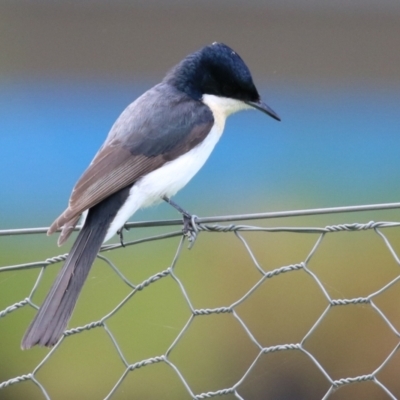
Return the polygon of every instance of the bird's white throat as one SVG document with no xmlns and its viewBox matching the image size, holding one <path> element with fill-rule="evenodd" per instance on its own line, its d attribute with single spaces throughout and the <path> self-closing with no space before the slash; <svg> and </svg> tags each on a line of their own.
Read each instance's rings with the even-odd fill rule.
<svg viewBox="0 0 400 400">
<path fill-rule="evenodd" d="M 242 110 L 251 109 L 252 107 L 242 101 L 225 97 L 215 96 L 217 95 L 204 94 L 202 98 L 203 103 L 207 105 L 211 110 L 214 116 L 215 123 L 223 128 L 227 117 L 232 114 Z"/>
</svg>

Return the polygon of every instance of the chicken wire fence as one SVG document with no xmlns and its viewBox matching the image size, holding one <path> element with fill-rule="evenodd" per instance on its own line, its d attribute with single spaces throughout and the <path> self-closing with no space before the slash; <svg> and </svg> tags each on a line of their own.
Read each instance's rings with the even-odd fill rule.
<svg viewBox="0 0 400 400">
<path fill-rule="evenodd" d="M 400 262 L 393 239 L 389 239 L 387 232 L 400 229 L 400 222 L 392 221 L 340 224 L 321 227 L 300 227 L 241 225 L 238 221 L 252 221 L 274 218 L 312 216 L 323 214 L 381 210 L 400 208 L 400 203 L 373 205 L 256 214 L 236 215 L 222 217 L 194 218 L 195 233 L 188 245 L 193 246 L 197 235 L 214 235 L 213 241 L 219 241 L 219 235 L 232 235 L 236 244 L 244 249 L 253 270 L 258 276 L 254 284 L 232 303 L 213 308 L 196 308 L 184 283 L 175 270 L 187 240 L 180 229 L 123 243 L 103 245 L 98 257 L 108 265 L 129 289 L 128 295 L 99 320 L 66 330 L 60 340 L 30 372 L 8 378 L 0 384 L 0 390 L 29 380 L 38 386 L 44 399 L 53 398 L 40 378 L 40 371 L 54 356 L 59 348 L 65 344 L 71 336 L 88 331 L 93 332 L 101 329 L 106 332 L 124 371 L 102 397 L 106 399 L 116 398 L 120 389 L 127 377 L 141 369 L 160 363 L 169 367 L 177 377 L 188 398 L 203 399 L 224 396 L 241 399 L 247 398 L 243 386 L 255 369 L 260 368 L 261 358 L 268 364 L 272 354 L 300 352 L 312 365 L 315 371 L 325 381 L 325 388 L 320 398 L 331 398 L 338 389 L 360 383 L 370 382 L 379 389 L 381 398 L 397 399 L 400 387 L 381 375 L 396 363 L 400 341 L 399 319 L 394 318 L 376 299 L 394 288 L 399 292 Z M 171 357 L 197 318 L 228 314 L 236 320 L 242 333 L 256 350 L 238 379 L 230 385 L 197 394 L 184 369 Z M 189 316 L 164 352 L 132 363 L 128 359 L 118 339 L 109 326 L 109 320 L 127 305 L 130 300 L 140 292 L 146 290 L 156 282 L 165 279 L 171 279 L 180 291 L 189 311 Z M 256 294 L 267 283 L 284 274 L 292 274 L 301 270 L 310 278 L 324 300 L 325 305 L 321 313 L 315 318 L 299 341 L 265 346 L 264 342 L 241 314 L 239 308 Z M 385 250 L 395 262 L 397 273 L 377 289 L 364 296 L 353 298 L 333 297 L 329 287 L 323 278 L 309 266 L 311 261 L 327 237 L 352 232 L 359 232 L 371 231 L 384 245 Z M 340 376 L 340 371 L 331 371 L 323 357 L 308 345 L 312 337 L 316 335 L 334 308 L 355 306 L 369 307 L 394 339 L 385 348 L 385 353 L 379 363 L 367 373 L 361 373 L 353 368 L 351 375 Z M 166 240 L 174 237 L 179 239 L 175 255 L 167 268 L 138 283 L 131 283 L 110 258 L 108 252 L 130 247 L 145 242 Z M 316 239 L 310 248 L 307 256 L 298 262 L 269 270 L 265 268 L 256 255 L 249 241 L 245 236 L 248 231 L 263 236 L 260 240 L 268 241 L 271 235 L 283 232 L 298 235 L 314 234 Z M 22 274 L 28 269 L 36 268 L 40 270 L 36 282 L 27 297 L 0 311 L 0 323 L 5 324 L 10 315 L 25 307 L 39 308 L 32 299 L 43 278 L 46 269 L 53 264 L 62 263 L 68 255 L 64 254 L 40 261 L 0 267 L 0 274 L 10 270 Z M 162 221 L 127 223 L 126 228 L 150 227 L 155 228 L 176 226 L 182 223 L 179 219 Z M 47 228 L 0 230 L 0 236 L 21 235 L 38 235 L 46 232 Z M 7 346 L 7 337 L 1 337 L 1 346 Z M 366 343 L 362 350 L 366 353 L 372 349 Z M 192 368 L 196 371 L 196 359 L 192 359 Z M 80 398 L 90 398 L 82 392 Z M 361 347 L 363 340 L 361 331 L 360 336 Z M 371 325 L 377 324 L 372 320 Z"/>
</svg>

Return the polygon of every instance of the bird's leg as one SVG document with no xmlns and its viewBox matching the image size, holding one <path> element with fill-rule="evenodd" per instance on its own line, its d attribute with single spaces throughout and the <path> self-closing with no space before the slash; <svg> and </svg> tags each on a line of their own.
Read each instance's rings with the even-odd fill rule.
<svg viewBox="0 0 400 400">
<path fill-rule="evenodd" d="M 177 204 L 172 200 L 166 196 L 163 196 L 162 199 L 172 206 L 183 215 L 184 218 L 192 219 L 192 215 L 183 209 Z"/>
<path fill-rule="evenodd" d="M 128 228 L 127 228 L 125 224 L 117 231 L 118 236 L 119 234 L 120 242 L 122 247 L 125 247 L 125 244 L 123 238 L 123 231 L 124 229 L 128 231 L 130 229 Z"/>
<path fill-rule="evenodd" d="M 177 204 L 172 200 L 166 196 L 163 196 L 162 199 L 172 206 L 179 212 L 182 214 L 183 220 L 183 234 L 188 237 L 189 240 L 192 244 L 196 238 L 197 233 L 197 229 L 194 225 L 194 220 L 196 216 L 189 213 L 183 209 Z"/>
</svg>

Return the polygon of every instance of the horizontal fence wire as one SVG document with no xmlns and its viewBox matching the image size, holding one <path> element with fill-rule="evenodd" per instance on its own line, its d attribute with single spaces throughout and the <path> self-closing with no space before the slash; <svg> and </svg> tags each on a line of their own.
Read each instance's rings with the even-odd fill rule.
<svg viewBox="0 0 400 400">
<path fill-rule="evenodd" d="M 179 226 L 175 230 L 121 243 L 103 245 L 97 257 L 109 266 L 129 289 L 129 293 L 116 306 L 100 319 L 65 331 L 63 337 L 44 357 L 31 372 L 12 377 L 0 383 L 0 390 L 27 381 L 33 382 L 39 389 L 46 400 L 52 398 L 45 384 L 41 381 L 39 371 L 51 360 L 55 353 L 71 336 L 98 328 L 103 329 L 108 336 L 123 368 L 123 372 L 106 394 L 101 398 L 110 399 L 114 397 L 129 375 L 142 368 L 161 363 L 169 367 L 178 378 L 190 399 L 204 399 L 227 395 L 240 399 L 246 398 L 242 391 L 243 384 L 258 366 L 265 355 L 282 352 L 300 353 L 308 359 L 325 380 L 327 389 L 319 398 L 327 399 L 338 389 L 355 383 L 370 382 L 378 387 L 388 398 L 397 399 L 396 390 L 383 382 L 380 378 L 381 371 L 388 367 L 398 355 L 400 333 L 396 325 L 378 303 L 376 299 L 396 286 L 400 279 L 400 269 L 397 274 L 376 290 L 363 296 L 352 298 L 334 298 L 324 281 L 309 265 L 325 238 L 331 235 L 346 232 L 372 231 L 381 240 L 396 265 L 400 267 L 400 259 L 386 233 L 387 228 L 400 228 L 400 221 L 387 221 L 341 224 L 318 227 L 307 226 L 295 227 L 268 227 L 244 224 L 222 224 L 228 222 L 264 220 L 274 218 L 297 217 L 352 212 L 400 209 L 400 203 L 383 204 L 250 214 L 203 218 L 193 217 L 192 222 L 194 229 L 193 235 L 188 238 L 182 234 L 180 219 L 158 221 L 130 222 L 125 225 L 125 229 L 170 227 Z M 210 315 L 230 315 L 235 319 L 244 333 L 257 350 L 254 358 L 241 376 L 233 385 L 201 393 L 196 393 L 181 367 L 170 357 L 191 328 L 197 318 Z M 181 256 L 185 241 L 189 240 L 189 246 L 193 246 L 197 236 L 210 233 L 215 234 L 227 233 L 233 235 L 237 244 L 243 247 L 258 276 L 256 282 L 242 295 L 233 302 L 214 308 L 196 308 L 184 283 L 176 272 L 176 265 Z M 369 372 L 350 376 L 336 377 L 307 345 L 335 307 L 361 305 L 371 308 L 396 339 L 394 344 L 387 353 L 381 363 Z M 325 300 L 326 306 L 299 342 L 265 346 L 260 340 L 238 310 L 248 299 L 254 296 L 265 283 L 276 277 L 301 270 L 310 278 Z M 109 324 L 109 320 L 115 315 L 139 292 L 168 276 L 179 289 L 190 312 L 188 318 L 165 352 L 133 363 L 129 362 L 124 350 Z M 159 241 L 174 237 L 180 238 L 172 261 L 167 268 L 156 273 L 139 283 L 131 282 L 105 253 L 146 242 Z M 265 269 L 245 236 L 246 232 L 277 234 L 275 233 L 316 234 L 316 239 L 307 256 L 296 263 L 282 266 L 269 270 Z M 51 265 L 61 263 L 67 258 L 66 253 L 39 261 L 1 266 L 0 274 L 8 271 L 22 271 L 28 269 L 40 269 L 37 279 L 28 296 L 0 310 L 0 321 L 20 309 L 26 307 L 38 308 L 32 299 L 42 281 L 46 268 Z M 37 235 L 47 232 L 47 228 L 29 228 L 0 230 L 0 236 Z M 2 338 L 2 346 L 6 344 L 6 338 Z M 81 392 L 81 398 L 87 398 L 86 394 Z M 214 240 L 219 240 L 217 235 Z"/>
</svg>

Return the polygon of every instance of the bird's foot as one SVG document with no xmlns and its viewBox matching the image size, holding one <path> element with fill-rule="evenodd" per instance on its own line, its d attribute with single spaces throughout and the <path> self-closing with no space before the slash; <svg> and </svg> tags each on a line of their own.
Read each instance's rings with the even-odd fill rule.
<svg viewBox="0 0 400 400">
<path fill-rule="evenodd" d="M 189 243 L 189 249 L 192 248 L 197 237 L 198 232 L 196 220 L 197 216 L 186 213 L 182 214 L 183 218 L 183 227 L 182 231 L 184 236 L 188 239 Z"/>
<path fill-rule="evenodd" d="M 125 225 L 124 225 L 117 231 L 117 235 L 118 234 L 120 239 L 120 243 L 122 247 L 125 247 L 124 239 L 123 237 L 123 233 L 124 229 L 128 231 L 129 231 L 129 228 Z"/>
<path fill-rule="evenodd" d="M 198 231 L 196 222 L 197 216 L 189 213 L 183 209 L 176 203 L 166 196 L 165 195 L 162 199 L 168 203 L 181 213 L 183 218 L 183 227 L 182 231 L 184 236 L 188 239 L 189 243 L 189 250 L 193 246 L 197 236 Z"/>
</svg>

